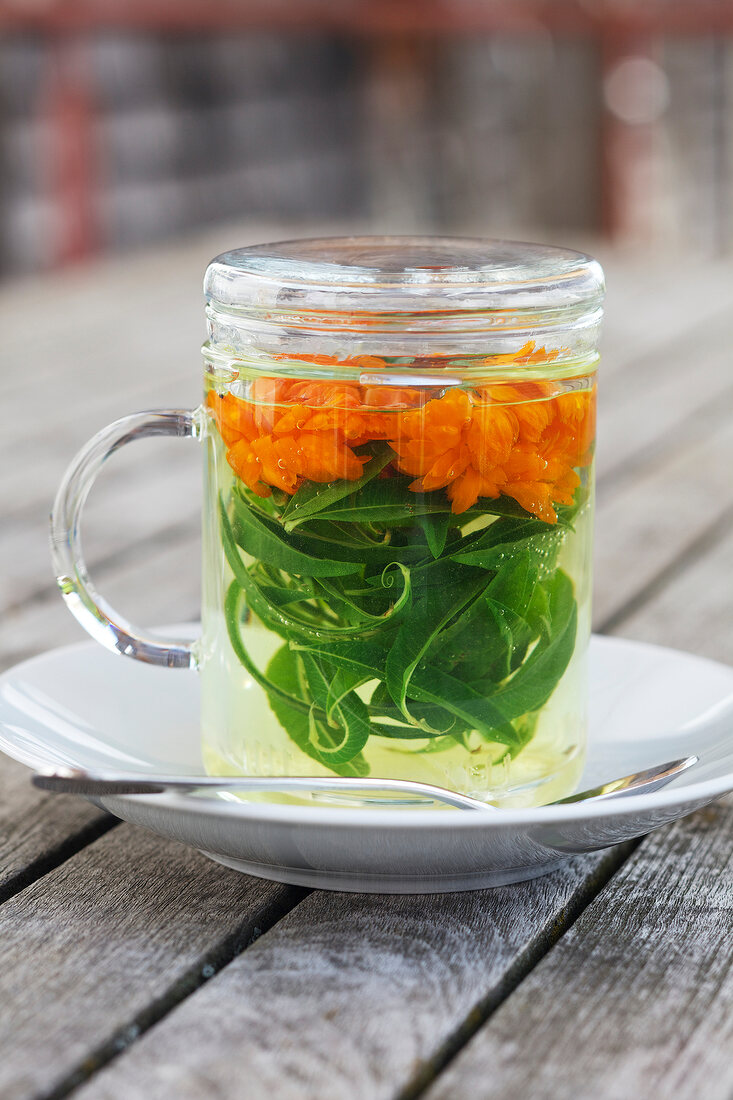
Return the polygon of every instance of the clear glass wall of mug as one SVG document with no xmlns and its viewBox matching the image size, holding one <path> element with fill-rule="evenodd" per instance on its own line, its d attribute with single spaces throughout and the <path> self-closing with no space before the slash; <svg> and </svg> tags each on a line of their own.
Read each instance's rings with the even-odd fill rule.
<svg viewBox="0 0 733 1100">
<path fill-rule="evenodd" d="M 202 635 L 196 646 L 161 646 L 112 615 L 74 564 L 76 547 L 63 535 L 95 462 L 87 456 L 85 477 L 68 480 L 56 525 L 59 573 L 72 609 L 104 643 L 143 659 L 198 666 L 202 680 L 202 753 L 210 773 L 405 778 L 437 784 L 501 805 L 528 805 L 552 800 L 572 790 L 582 768 L 586 729 L 597 352 L 603 293 L 602 271 L 592 258 L 572 251 L 510 242 L 444 238 L 337 238 L 266 245 L 226 253 L 211 263 L 206 276 L 205 400 L 195 413 L 138 414 L 170 419 L 137 421 L 132 436 L 163 430 L 199 436 L 206 449 Z M 109 431 L 97 440 L 97 457 L 113 444 Z"/>
</svg>

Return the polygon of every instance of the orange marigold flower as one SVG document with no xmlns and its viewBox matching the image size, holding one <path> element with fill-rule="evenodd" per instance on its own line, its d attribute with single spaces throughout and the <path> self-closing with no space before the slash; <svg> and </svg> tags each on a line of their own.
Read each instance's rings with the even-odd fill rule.
<svg viewBox="0 0 733 1100">
<path fill-rule="evenodd" d="M 440 397 L 425 401 L 425 391 L 418 388 L 364 386 L 349 382 L 259 378 L 251 385 L 247 400 L 210 393 L 208 399 L 227 450 L 227 459 L 235 472 L 258 496 L 269 496 L 273 486 L 292 496 L 303 481 L 357 480 L 369 456 L 355 454 L 354 449 L 373 440 L 387 440 L 397 459 L 382 474 L 390 477 L 396 470 L 414 478 L 408 488 L 417 493 L 445 489 L 455 515 L 469 510 L 480 497 L 510 496 L 533 515 L 553 524 L 557 520 L 556 505 L 571 504 L 580 480 L 577 469 L 590 464 L 595 433 L 595 389 L 562 392 L 558 383 L 535 381 L 504 383 L 481 387 L 472 394 L 452 387 Z M 506 362 L 544 361 L 554 355 L 529 343 Z"/>
<path fill-rule="evenodd" d="M 527 511 L 552 524 L 558 519 L 553 504 L 570 504 L 580 480 L 574 468 L 589 464 L 594 433 L 594 392 L 584 391 L 548 399 L 541 391 L 537 400 L 527 402 L 525 392 L 517 393 L 515 387 L 503 386 L 501 396 L 517 402 L 512 404 L 473 403 L 464 391 L 449 391 L 442 397 L 428 402 L 421 410 L 401 416 L 399 436 L 389 441 L 398 456 L 398 469 L 415 477 L 409 488 L 420 493 L 445 487 L 455 515 L 472 507 L 480 497 L 496 498 L 502 493 L 513 498 Z"/>
<path fill-rule="evenodd" d="M 363 419 L 349 419 L 348 404 L 355 405 L 350 387 L 320 383 L 294 383 L 288 380 L 257 378 L 251 389 L 252 402 L 239 399 L 230 394 L 221 397 L 212 391 L 207 398 L 227 449 L 227 460 L 234 471 L 249 488 L 259 496 L 270 496 L 272 486 L 292 495 L 302 480 L 325 482 L 341 479 L 356 480 L 369 456 L 356 456 L 352 449 L 358 437 L 374 438 L 366 433 Z M 308 404 L 285 404 L 294 396 L 307 400 Z"/>
</svg>

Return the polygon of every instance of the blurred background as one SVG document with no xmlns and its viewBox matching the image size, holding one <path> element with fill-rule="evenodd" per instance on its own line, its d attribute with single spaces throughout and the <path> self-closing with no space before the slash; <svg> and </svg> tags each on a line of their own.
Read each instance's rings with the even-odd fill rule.
<svg viewBox="0 0 733 1100">
<path fill-rule="evenodd" d="M 534 236 L 564 242 L 601 236 L 623 245 L 720 253 L 731 248 L 731 93 L 733 89 L 733 4 L 724 0 L 0 0 L 0 278 L 49 268 L 177 237 L 216 223 L 277 222 L 299 234 L 331 221 L 364 229 Z"/>
<path fill-rule="evenodd" d="M 609 278 L 599 408 L 596 626 L 733 659 L 733 596 L 728 591 L 733 559 L 733 381 L 728 347 L 733 296 L 733 0 L 0 0 L 0 526 L 0 667 L 81 634 L 54 589 L 48 554 L 46 517 L 62 472 L 78 448 L 103 425 L 134 409 L 196 406 L 201 393 L 202 275 L 211 257 L 229 247 L 325 232 L 445 232 L 535 239 L 583 248 L 600 257 Z M 191 444 L 151 440 L 126 449 L 106 465 L 83 518 L 86 554 L 99 589 L 134 621 L 151 624 L 197 617 L 200 454 Z M 679 616 L 689 597 L 678 586 L 696 562 L 693 600 L 706 629 Z"/>
</svg>

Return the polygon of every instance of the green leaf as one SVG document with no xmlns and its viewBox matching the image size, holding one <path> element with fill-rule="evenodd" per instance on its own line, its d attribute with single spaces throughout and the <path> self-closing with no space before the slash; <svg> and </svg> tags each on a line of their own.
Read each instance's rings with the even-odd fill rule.
<svg viewBox="0 0 733 1100">
<path fill-rule="evenodd" d="M 487 586 L 486 594 L 492 605 L 520 618 L 525 618 L 532 601 L 539 580 L 540 570 L 536 558 L 525 548 L 503 563 L 495 576 Z"/>
<path fill-rule="evenodd" d="M 233 581 L 228 590 L 224 607 L 225 617 L 230 644 L 239 661 L 257 683 L 264 689 L 271 701 L 273 696 L 279 697 L 280 701 L 299 713 L 309 715 L 310 707 L 296 695 L 292 695 L 278 684 L 272 681 L 259 670 L 251 658 L 241 637 L 241 623 L 243 615 L 247 615 L 245 592 Z"/>
<path fill-rule="evenodd" d="M 538 644 L 507 684 L 493 694 L 490 699 L 508 719 L 533 712 L 546 703 L 565 672 L 574 651 L 577 627 L 577 609 L 572 581 L 562 570 L 557 570 L 549 586 L 549 610 L 551 629 L 549 641 Z"/>
<path fill-rule="evenodd" d="M 290 531 L 303 522 L 312 518 L 346 497 L 351 497 L 376 477 L 394 459 L 395 455 L 386 443 L 375 443 L 356 450 L 356 454 L 370 454 L 374 456 L 364 465 L 361 477 L 353 481 L 342 479 L 326 484 L 304 481 L 290 500 L 280 517 L 286 529 Z"/>
<path fill-rule="evenodd" d="M 400 629 L 387 656 L 385 682 L 392 697 L 405 715 L 410 717 L 405 704 L 407 687 L 415 668 L 440 630 L 486 587 L 486 578 L 473 579 L 436 592 L 416 603 L 408 620 Z"/>
<path fill-rule="evenodd" d="M 352 692 L 372 680 L 373 676 L 340 666 L 334 668 L 333 674 L 328 689 L 325 702 L 326 713 L 329 720 L 333 717 L 334 710 L 342 700 Z"/>
<path fill-rule="evenodd" d="M 539 583 L 540 570 L 536 557 L 525 548 L 503 563 L 494 579 L 487 589 L 487 602 L 497 622 L 502 622 L 507 633 L 511 638 L 511 645 L 501 665 L 500 679 L 503 679 L 523 661 L 532 642 L 538 637 L 539 631 L 529 620 L 528 614 Z"/>
<path fill-rule="evenodd" d="M 345 496 L 319 512 L 319 518 L 342 522 L 346 521 L 360 524 L 373 523 L 386 527 L 405 522 L 412 523 L 420 516 L 437 513 L 450 513 L 451 505 L 444 493 L 415 494 L 408 487 L 411 479 L 400 476 L 395 476 L 371 481 L 353 495 Z M 464 517 L 456 518 L 455 523 L 461 523 Z"/>
<path fill-rule="evenodd" d="M 255 559 L 267 561 L 286 572 L 307 576 L 336 576 L 359 572 L 360 561 L 330 560 L 326 557 L 316 557 L 294 547 L 284 531 L 276 521 L 269 521 L 241 501 L 230 528 L 237 543 Z M 221 505 L 222 516 L 227 519 L 225 506 L 222 500 Z"/>
<path fill-rule="evenodd" d="M 473 688 L 462 680 L 430 666 L 418 671 L 409 689 L 424 700 L 429 697 L 462 720 L 469 729 L 474 729 L 488 740 L 501 742 L 516 747 L 518 739 L 505 708 L 497 705 L 494 698 Z"/>
<path fill-rule="evenodd" d="M 308 581 L 305 586 L 288 580 L 287 573 L 284 581 L 281 573 L 260 561 L 247 566 L 251 575 L 268 603 L 275 607 L 286 607 L 290 604 L 304 604 L 309 607 L 310 611 L 315 613 L 313 584 Z M 233 533 L 230 528 L 229 536 L 233 544 Z M 236 542 L 232 548 L 236 551 Z M 239 550 L 236 555 L 239 559 Z"/>
<path fill-rule="evenodd" d="M 313 593 L 306 590 L 293 587 L 286 587 L 276 586 L 269 584 L 259 584 L 260 591 L 269 604 L 275 607 L 280 607 L 287 606 L 294 603 L 300 603 L 313 600 Z"/>
<path fill-rule="evenodd" d="M 582 507 L 586 504 L 590 496 L 591 490 L 592 482 L 588 477 L 588 468 L 584 471 L 581 471 L 581 476 L 583 480 L 576 490 L 571 505 L 561 505 L 556 508 L 558 519 L 558 523 L 572 530 L 574 521 Z"/>
<path fill-rule="evenodd" d="M 481 514 L 532 520 L 550 529 L 555 529 L 559 526 L 569 526 L 568 517 L 570 513 L 575 514 L 575 505 L 556 509 L 558 519 L 556 524 L 550 524 L 538 519 L 531 513 L 520 506 L 513 498 L 501 495 L 497 500 L 488 500 L 482 498 L 482 505 Z"/>
<path fill-rule="evenodd" d="M 479 598 L 464 611 L 455 623 L 440 633 L 432 644 L 426 656 L 427 662 L 436 664 L 441 668 L 468 682 L 479 679 L 494 671 L 496 680 L 500 682 L 509 672 L 509 663 L 513 647 L 513 636 L 502 615 L 495 612 L 486 598 Z"/>
<path fill-rule="evenodd" d="M 393 701 L 384 683 L 380 681 L 373 691 L 369 705 L 370 713 L 397 724 L 408 732 L 403 735 L 407 737 L 428 736 L 439 736 L 460 732 L 466 727 L 459 723 L 455 715 L 447 711 L 444 707 L 412 700 L 410 706 L 411 719 L 409 724 L 399 707 Z"/>
<path fill-rule="evenodd" d="M 489 739 L 516 746 L 517 740 L 515 732 L 505 719 L 503 714 L 487 696 L 476 691 L 468 685 L 438 670 L 433 666 L 417 667 L 410 680 L 407 691 L 408 696 L 422 702 L 431 703 L 448 711 L 464 721 L 468 728 L 475 729 Z M 381 648 L 372 642 L 360 642 L 347 645 L 342 645 L 326 643 L 310 653 L 320 655 L 374 678 L 384 679 L 385 654 Z M 296 651 L 301 648 L 295 643 L 293 647 Z"/>
<path fill-rule="evenodd" d="M 528 621 L 545 641 L 551 641 L 552 625 L 548 593 L 544 584 L 539 584 L 536 589 L 527 614 Z"/>
<path fill-rule="evenodd" d="M 463 582 L 471 578 L 488 580 L 487 571 L 478 567 L 473 567 L 453 560 L 452 555 L 431 561 L 426 564 L 420 563 L 411 569 L 413 590 L 417 592 L 427 591 L 436 588 L 444 589 Z"/>
<path fill-rule="evenodd" d="M 350 747 L 343 758 L 345 740 L 348 741 L 348 732 L 345 739 L 343 728 L 333 729 L 327 722 L 318 718 L 318 711 L 314 704 L 305 707 L 292 705 L 292 700 L 299 694 L 307 694 L 308 684 L 302 658 L 284 645 L 273 656 L 267 667 L 267 675 L 270 683 L 276 683 L 280 689 L 279 693 L 269 692 L 269 704 L 280 724 L 299 748 L 311 758 L 341 775 L 363 777 L 369 773 L 368 765 L 357 749 L 353 754 Z M 339 749 L 343 755 L 339 759 Z"/>
<path fill-rule="evenodd" d="M 359 619 L 383 625 L 389 622 L 393 622 L 404 612 L 410 609 L 412 598 L 412 590 L 410 570 L 398 562 L 385 567 L 380 576 L 379 580 L 385 595 L 390 596 L 394 581 L 394 574 L 391 570 L 396 570 L 401 576 L 403 583 L 402 591 L 396 601 L 394 599 L 390 607 L 378 614 L 371 613 L 355 601 L 352 597 L 360 592 L 365 596 L 373 599 L 377 592 L 375 587 L 365 588 L 358 590 L 347 589 L 343 583 L 336 583 L 323 579 L 317 579 L 316 584 L 331 600 L 340 603 L 355 613 Z"/>
<path fill-rule="evenodd" d="M 378 570 L 398 558 L 415 559 L 425 555 L 423 547 L 407 544 L 396 551 L 389 534 L 381 534 L 378 541 L 367 539 L 359 528 L 349 530 L 329 521 L 315 520 L 292 532 L 287 532 L 280 521 L 269 516 L 234 492 L 232 496 L 233 512 L 232 527 L 238 542 L 246 552 L 267 561 L 286 571 L 313 576 L 334 576 L 355 573 L 364 565 Z M 268 556 L 254 553 L 248 548 L 256 538 L 268 550 Z M 343 563 L 353 563 L 357 568 L 346 569 Z M 310 573 L 304 558 L 311 558 Z M 292 565 L 283 564 L 285 554 Z"/>
<path fill-rule="evenodd" d="M 238 585 L 246 596 L 247 605 L 263 624 L 285 639 L 295 635 L 315 643 L 324 637 L 335 637 L 340 639 L 348 637 L 361 637 L 370 630 L 369 624 L 352 626 L 331 625 L 327 620 L 323 622 L 314 621 L 313 616 L 303 617 L 291 610 L 282 610 L 283 604 L 271 605 L 265 590 L 255 581 L 254 570 L 257 566 L 247 568 L 241 559 L 222 503 L 221 521 L 222 543 L 226 558 Z"/>
<path fill-rule="evenodd" d="M 491 569 L 496 568 L 509 557 L 523 551 L 528 551 L 539 558 L 556 556 L 560 548 L 565 532 L 540 520 L 507 518 L 497 520 L 482 532 L 481 537 L 471 544 L 469 548 L 458 547 L 450 553 L 452 560 L 472 566 Z"/>
<path fill-rule="evenodd" d="M 325 724 L 312 717 L 310 729 L 310 740 L 312 748 L 319 753 L 322 761 L 332 768 L 351 761 L 365 746 L 370 734 L 369 714 L 364 703 L 353 691 L 342 695 L 340 699 L 327 710 L 330 684 L 335 671 L 331 664 L 302 651 L 300 655 L 312 699 L 319 708 L 326 711 L 329 720 Z"/>
<path fill-rule="evenodd" d="M 432 742 L 445 741 L 446 748 L 448 739 L 453 746 L 457 743 L 454 733 L 428 730 L 408 725 L 388 725 L 382 724 L 375 732 L 377 736 L 392 740 L 415 740 Z"/>
<path fill-rule="evenodd" d="M 434 559 L 439 558 L 443 552 L 452 521 L 452 517 L 449 512 L 425 514 L 417 518 L 417 522 L 423 531 L 430 551 Z"/>
<path fill-rule="evenodd" d="M 220 500 L 220 525 L 223 548 L 227 562 L 235 579 L 230 587 L 228 601 L 233 608 L 241 606 L 251 610 L 260 618 L 262 622 L 284 638 L 288 636 L 284 624 L 263 595 L 240 556 L 228 518 L 224 504 Z M 237 647 L 233 641 L 235 652 Z"/>
</svg>

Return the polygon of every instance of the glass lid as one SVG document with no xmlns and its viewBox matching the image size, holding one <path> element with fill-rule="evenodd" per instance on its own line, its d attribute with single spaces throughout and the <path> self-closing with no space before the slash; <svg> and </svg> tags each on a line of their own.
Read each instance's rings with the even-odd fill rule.
<svg viewBox="0 0 733 1100">
<path fill-rule="evenodd" d="M 364 355 L 414 360 L 439 359 L 446 365 L 457 357 L 481 357 L 482 370 L 491 370 L 490 356 L 505 356 L 531 342 L 536 349 L 546 347 L 557 371 L 564 362 L 581 373 L 596 354 L 604 290 L 603 269 L 591 256 L 568 249 L 521 242 L 458 237 L 363 236 L 297 240 L 256 245 L 223 253 L 209 264 L 204 283 L 209 331 L 207 357 L 257 361 L 277 356 L 278 370 L 286 373 L 288 358 L 303 359 L 329 356 L 341 361 Z"/>
<path fill-rule="evenodd" d="M 205 291 L 208 300 L 224 308 L 277 307 L 300 300 L 308 306 L 334 310 L 363 309 L 390 312 L 441 310 L 479 310 L 513 308 L 557 308 L 601 302 L 604 288 L 603 273 L 599 263 L 588 255 L 565 248 L 521 242 L 473 238 L 393 237 L 342 237 L 299 240 L 257 245 L 225 252 L 213 260 L 206 274 Z"/>
</svg>

